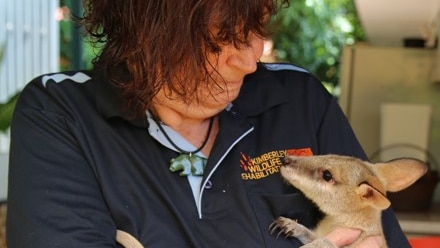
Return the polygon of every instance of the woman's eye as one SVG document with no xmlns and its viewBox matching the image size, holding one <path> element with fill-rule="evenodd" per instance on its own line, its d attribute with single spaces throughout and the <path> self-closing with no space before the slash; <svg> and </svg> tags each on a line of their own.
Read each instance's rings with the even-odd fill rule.
<svg viewBox="0 0 440 248">
<path fill-rule="evenodd" d="M 325 181 L 329 182 L 333 180 L 333 177 L 330 171 L 328 170 L 324 170 L 322 176 L 322 177 Z"/>
</svg>

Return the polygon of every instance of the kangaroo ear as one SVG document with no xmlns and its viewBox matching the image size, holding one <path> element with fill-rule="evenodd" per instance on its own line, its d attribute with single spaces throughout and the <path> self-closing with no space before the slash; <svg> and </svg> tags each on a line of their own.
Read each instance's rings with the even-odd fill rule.
<svg viewBox="0 0 440 248">
<path fill-rule="evenodd" d="M 372 166 L 377 173 L 380 178 L 385 184 L 386 190 L 392 192 L 396 192 L 405 189 L 416 181 L 427 172 L 428 166 L 423 162 L 419 160 L 410 158 L 401 158 L 390 161 L 386 163 L 378 163 Z"/>
<path fill-rule="evenodd" d="M 391 204 L 389 200 L 380 192 L 366 183 L 361 183 L 356 190 L 356 193 L 360 196 L 363 201 L 364 202 L 372 206 L 377 209 L 381 209 L 380 210 L 388 208 Z"/>
</svg>

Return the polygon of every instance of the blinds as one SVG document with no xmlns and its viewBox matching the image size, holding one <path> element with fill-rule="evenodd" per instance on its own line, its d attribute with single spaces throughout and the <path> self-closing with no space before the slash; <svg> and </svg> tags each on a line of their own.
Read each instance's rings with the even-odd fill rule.
<svg viewBox="0 0 440 248">
<path fill-rule="evenodd" d="M 59 33 L 58 22 L 56 18 L 57 9 L 59 4 L 57 0 L 0 0 L 0 49 L 3 48 L 3 58 L 0 62 L 0 102 L 4 102 L 10 97 L 22 89 L 26 83 L 36 76 L 45 73 L 58 71 L 59 65 Z M 6 151 L 9 144 L 9 140 L 6 134 L 0 133 L 0 153 Z"/>
</svg>

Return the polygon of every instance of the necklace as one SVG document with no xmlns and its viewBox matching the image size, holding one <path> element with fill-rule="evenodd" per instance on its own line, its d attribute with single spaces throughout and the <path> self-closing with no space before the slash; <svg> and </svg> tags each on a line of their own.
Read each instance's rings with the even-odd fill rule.
<svg viewBox="0 0 440 248">
<path fill-rule="evenodd" d="M 200 147 L 193 151 L 186 151 L 181 148 L 174 143 L 165 131 L 160 123 L 154 119 L 158 127 L 165 137 L 170 144 L 177 150 L 182 154 L 170 160 L 170 165 L 169 170 L 173 172 L 180 171 L 179 175 L 182 176 L 194 175 L 195 176 L 201 176 L 203 175 L 207 159 L 201 157 L 195 154 L 203 149 L 209 139 L 211 132 L 214 118 L 211 118 L 209 124 L 207 134 L 205 139 Z"/>
</svg>

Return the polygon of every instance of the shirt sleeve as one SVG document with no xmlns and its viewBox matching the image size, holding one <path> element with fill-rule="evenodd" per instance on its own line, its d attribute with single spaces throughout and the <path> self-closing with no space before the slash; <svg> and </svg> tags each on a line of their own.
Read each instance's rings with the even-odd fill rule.
<svg viewBox="0 0 440 248">
<path fill-rule="evenodd" d="M 352 156 L 365 160 L 368 159 L 356 137 L 347 119 L 338 104 L 336 99 L 332 98 L 329 103 L 323 119 L 319 127 L 318 137 L 319 141 L 319 154 L 338 154 Z"/>
<path fill-rule="evenodd" d="M 115 237 L 116 229 L 102 196 L 93 171 L 89 165 L 82 149 L 87 149 L 78 145 L 78 131 L 73 121 L 64 115 L 50 111 L 43 105 L 51 104 L 37 98 L 41 91 L 28 89 L 23 91 L 17 104 L 11 129 L 11 137 L 8 194 L 7 243 L 8 247 L 20 248 L 25 247 L 43 248 L 52 247 L 116 247 Z M 51 97 L 44 97 L 45 101 Z"/>
</svg>

